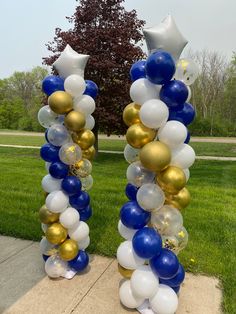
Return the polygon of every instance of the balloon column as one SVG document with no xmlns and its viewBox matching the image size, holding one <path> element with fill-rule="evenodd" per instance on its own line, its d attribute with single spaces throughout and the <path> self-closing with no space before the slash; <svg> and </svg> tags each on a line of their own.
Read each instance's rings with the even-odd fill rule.
<svg viewBox="0 0 236 314">
<path fill-rule="evenodd" d="M 187 127 L 193 120 L 195 114 L 193 106 L 188 102 L 190 98 L 190 90 L 189 85 L 193 83 L 199 73 L 193 61 L 185 59 L 178 59 L 185 45 L 186 41 L 178 30 L 172 17 L 168 16 L 159 26 L 144 30 L 148 46 L 151 51 L 147 60 L 138 61 L 131 67 L 130 74 L 133 82 L 130 89 L 130 95 L 133 102 L 125 107 L 123 114 L 123 119 L 128 128 L 126 135 L 127 143 L 124 152 L 124 157 L 129 164 L 126 175 L 128 182 L 125 192 L 129 200 L 120 210 L 120 220 L 118 226 L 119 233 L 125 240 L 119 247 L 117 251 L 118 267 L 119 272 L 126 280 L 121 284 L 119 292 L 121 303 L 128 308 L 136 308 L 142 313 L 174 314 L 178 306 L 178 293 L 185 276 L 185 271 L 178 259 L 177 255 L 188 243 L 188 234 L 183 225 L 183 218 L 181 212 L 190 203 L 190 195 L 186 185 L 189 178 L 189 168 L 194 163 L 195 157 L 194 151 L 188 144 L 190 136 Z"/>
<path fill-rule="evenodd" d="M 90 241 L 89 234 L 89 227 L 86 222 L 92 216 L 92 209 L 90 205 L 90 198 L 87 191 L 91 189 L 93 183 L 91 162 L 95 153 L 94 145 L 95 137 L 92 131 L 95 123 L 92 113 L 95 109 L 95 98 L 98 92 L 97 86 L 94 82 L 84 80 L 83 76 L 85 67 L 89 56 L 78 54 L 68 45 L 54 64 L 59 76 L 47 76 L 42 83 L 42 89 L 48 97 L 48 105 L 42 107 L 38 113 L 39 123 L 46 129 L 45 136 L 47 143 L 42 146 L 40 152 L 41 157 L 46 163 L 46 169 L 48 173 L 42 180 L 42 186 L 46 196 L 45 204 L 39 209 L 39 217 L 45 234 L 40 243 L 41 252 L 45 261 L 45 270 L 50 278 L 64 277 L 70 279 L 78 272 L 82 271 L 88 266 L 89 257 L 85 250 L 89 245 Z"/>
</svg>

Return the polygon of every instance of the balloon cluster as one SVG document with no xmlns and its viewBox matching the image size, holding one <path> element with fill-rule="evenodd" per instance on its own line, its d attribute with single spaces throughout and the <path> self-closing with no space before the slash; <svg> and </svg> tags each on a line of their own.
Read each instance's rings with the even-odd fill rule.
<svg viewBox="0 0 236 314">
<path fill-rule="evenodd" d="M 60 277 L 72 278 L 76 273 L 84 270 L 89 262 L 89 257 L 85 250 L 89 245 L 90 241 L 89 234 L 89 227 L 86 222 L 92 216 L 92 209 L 90 205 L 90 198 L 87 191 L 91 189 L 93 183 L 91 162 L 95 153 L 95 137 L 92 131 L 95 121 L 91 114 L 95 111 L 95 98 L 98 92 L 98 87 L 94 82 L 83 79 L 83 72 L 88 56 L 78 54 L 68 45 L 54 64 L 60 76 L 49 75 L 42 81 L 42 89 L 48 97 L 48 105 L 43 106 L 38 113 L 38 122 L 46 129 L 45 136 L 47 143 L 42 146 L 40 152 L 41 157 L 46 163 L 46 169 L 48 173 L 42 180 L 42 187 L 46 194 L 45 204 L 39 209 L 39 217 L 45 234 L 40 243 L 41 252 L 45 261 L 45 270 L 49 277 L 55 278 Z"/>
<path fill-rule="evenodd" d="M 122 304 L 127 307 L 141 309 L 144 303 L 155 313 L 162 314 L 174 314 L 178 306 L 178 293 L 185 276 L 185 271 L 178 259 L 177 255 L 188 243 L 188 234 L 183 225 L 183 218 L 181 212 L 190 203 L 190 194 L 186 186 L 190 174 L 188 168 L 193 165 L 195 158 L 195 152 L 188 144 L 190 136 L 187 127 L 194 120 L 195 112 L 193 106 L 188 102 L 190 98 L 190 90 L 189 85 L 193 83 L 199 74 L 193 60 L 181 59 L 176 62 L 170 53 L 161 49 L 152 52 L 146 61 L 142 60 L 135 63 L 132 67 L 130 73 L 133 82 L 130 89 L 130 95 L 133 102 L 125 107 L 123 114 L 123 120 L 128 127 L 126 138 L 128 143 L 124 150 L 124 157 L 129 164 L 126 175 L 128 182 L 126 189 L 126 194 L 129 200 L 120 210 L 120 220 L 118 226 L 119 233 L 125 240 L 119 247 L 117 251 L 118 269 L 120 273 L 126 280 L 121 284 L 119 293 Z"/>
</svg>

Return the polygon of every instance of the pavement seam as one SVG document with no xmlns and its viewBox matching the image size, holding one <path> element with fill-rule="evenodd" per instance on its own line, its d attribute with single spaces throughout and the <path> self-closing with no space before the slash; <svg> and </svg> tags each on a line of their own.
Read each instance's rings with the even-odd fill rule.
<svg viewBox="0 0 236 314">
<path fill-rule="evenodd" d="M 115 262 L 115 259 L 113 259 L 104 270 L 101 274 L 94 282 L 84 295 L 78 303 L 74 305 L 72 311 L 71 309 L 70 314 L 74 313 L 74 312 L 86 297 L 96 284 L 108 269 L 112 264 L 113 263 Z M 64 312 L 65 314 L 65 311 Z"/>
<path fill-rule="evenodd" d="M 34 244 L 33 240 L 31 243 L 19 251 L 16 252 L 9 256 L 4 260 L 0 261 L 0 265 L 4 263 L 13 257 L 17 256 L 18 255 L 24 251 L 25 250 L 32 246 Z M 17 240 L 16 238 L 15 240 Z"/>
</svg>

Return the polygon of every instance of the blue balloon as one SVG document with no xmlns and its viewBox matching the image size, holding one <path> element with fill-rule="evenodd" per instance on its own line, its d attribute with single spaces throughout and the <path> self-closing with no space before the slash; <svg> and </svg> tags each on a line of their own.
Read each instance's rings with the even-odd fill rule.
<svg viewBox="0 0 236 314">
<path fill-rule="evenodd" d="M 84 95 L 88 95 L 95 99 L 97 96 L 99 91 L 98 87 L 96 83 L 90 80 L 85 80 L 86 84 L 86 88 L 84 94 Z"/>
<path fill-rule="evenodd" d="M 178 259 L 175 254 L 171 251 L 167 249 L 163 248 L 160 254 L 160 255 L 153 257 L 150 261 L 150 265 L 153 271 L 159 278 L 164 279 L 168 279 L 172 278 L 177 274 L 179 267 L 179 263 Z"/>
<path fill-rule="evenodd" d="M 92 209 L 90 205 L 86 206 L 85 208 L 81 209 L 78 210 L 78 211 L 80 215 L 80 220 L 86 222 L 92 215 Z"/>
<path fill-rule="evenodd" d="M 148 58 L 146 62 L 146 71 L 147 77 L 152 83 L 161 85 L 165 84 L 171 80 L 175 72 L 175 62 L 172 57 L 168 52 L 159 50 L 151 54 Z"/>
<path fill-rule="evenodd" d="M 137 193 L 139 188 L 134 185 L 130 183 L 129 182 L 126 186 L 125 192 L 127 197 L 131 200 L 136 200 L 136 195 Z"/>
<path fill-rule="evenodd" d="M 132 240 L 133 249 L 138 256 L 144 259 L 149 259 L 155 256 L 160 254 L 162 250 L 162 241 L 161 237 L 157 231 L 152 228 L 146 227 L 137 231 L 134 236 Z"/>
<path fill-rule="evenodd" d="M 69 170 L 69 166 L 61 162 L 54 162 L 53 164 L 52 162 L 49 168 L 49 172 L 51 176 L 57 179 L 61 179 L 65 178 L 68 174 Z"/>
<path fill-rule="evenodd" d="M 87 253 L 85 251 L 81 250 L 80 250 L 77 256 L 72 260 L 68 262 L 69 266 L 78 272 L 85 270 L 89 263 L 89 257 Z"/>
<path fill-rule="evenodd" d="M 43 259 L 46 263 L 47 259 L 51 256 L 49 256 L 42 254 Z"/>
<path fill-rule="evenodd" d="M 77 177 L 73 176 L 66 176 L 63 180 L 61 184 L 61 186 L 64 192 L 65 192 L 70 196 L 80 193 L 82 186 L 81 182 Z"/>
<path fill-rule="evenodd" d="M 179 267 L 177 273 L 173 278 L 169 279 L 160 279 L 160 283 L 170 286 L 171 288 L 180 286 L 183 281 L 184 281 L 185 275 L 185 271 L 182 265 L 179 262 Z"/>
<path fill-rule="evenodd" d="M 188 97 L 188 90 L 186 85 L 181 81 L 176 80 L 172 80 L 164 85 L 163 86 L 160 91 L 160 99 L 164 102 L 165 102 L 168 107 L 172 109 L 176 107 L 176 110 L 182 109 L 182 108 Z"/>
<path fill-rule="evenodd" d="M 182 109 L 178 110 L 170 110 L 169 115 L 168 121 L 169 120 L 176 120 L 182 123 L 186 126 L 190 124 L 194 119 L 195 115 L 195 111 L 193 106 L 192 105 L 188 103 L 184 103 L 184 105 Z"/>
<path fill-rule="evenodd" d="M 88 193 L 84 191 L 81 191 L 80 193 L 69 197 L 69 199 L 70 205 L 78 210 L 82 210 L 86 208 L 89 204 L 90 202 L 90 198 Z"/>
<path fill-rule="evenodd" d="M 133 229 L 140 229 L 144 227 L 149 221 L 151 217 L 151 216 L 150 212 L 145 211 L 144 209 L 140 207 L 136 201 L 130 201 L 126 203 L 125 203 L 121 209 L 120 212 L 120 217 L 123 224 L 127 227 Z"/>
<path fill-rule="evenodd" d="M 187 136 L 184 142 L 186 144 L 188 144 L 190 140 L 191 136 L 189 131 L 187 129 Z"/>
<path fill-rule="evenodd" d="M 60 161 L 59 156 L 59 151 L 60 147 L 53 146 L 52 144 L 48 143 L 42 146 L 40 150 L 40 155 L 42 159 L 48 162 L 55 162 Z"/>
<path fill-rule="evenodd" d="M 42 88 L 43 92 L 49 96 L 53 93 L 57 91 L 64 91 L 64 79 L 59 76 L 50 75 L 50 76 L 45 77 L 43 81 L 42 82 Z"/>
<path fill-rule="evenodd" d="M 140 61 L 135 62 L 132 66 L 130 70 L 130 76 L 132 81 L 135 81 L 141 78 L 146 78 L 146 71 L 145 69 L 146 61 L 142 60 L 138 60 Z"/>
</svg>

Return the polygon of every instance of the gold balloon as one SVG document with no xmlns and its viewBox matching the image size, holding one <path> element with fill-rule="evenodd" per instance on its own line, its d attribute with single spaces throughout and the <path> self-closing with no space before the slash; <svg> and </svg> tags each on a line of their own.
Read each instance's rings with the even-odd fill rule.
<svg viewBox="0 0 236 314">
<path fill-rule="evenodd" d="M 130 104 L 126 106 L 123 112 L 123 119 L 124 123 L 128 126 L 130 126 L 134 124 L 139 123 L 140 121 L 139 113 L 141 106 L 135 103 L 130 103 Z"/>
<path fill-rule="evenodd" d="M 89 149 L 85 150 L 82 151 L 82 157 L 85 159 L 87 159 L 91 161 L 95 157 L 96 151 L 94 147 L 95 146 L 91 146 Z"/>
<path fill-rule="evenodd" d="M 79 145 L 82 150 L 86 150 L 93 145 L 94 145 L 95 141 L 95 136 L 93 132 L 91 130 L 87 129 L 84 129 L 77 133 L 73 133 L 72 136 L 72 138 L 75 143 Z"/>
<path fill-rule="evenodd" d="M 40 208 L 39 213 L 39 218 L 42 223 L 47 224 L 51 224 L 58 221 L 59 219 L 59 213 L 55 213 L 51 212 L 47 209 L 46 205 L 44 205 Z"/>
<path fill-rule="evenodd" d="M 125 278 L 130 279 L 134 271 L 135 270 L 127 269 L 123 267 L 118 263 L 118 270 L 121 275 Z"/>
<path fill-rule="evenodd" d="M 60 244 L 64 242 L 67 237 L 67 230 L 59 223 L 53 223 L 53 224 L 49 226 L 45 234 L 48 241 L 53 244 Z"/>
<path fill-rule="evenodd" d="M 179 191 L 176 195 L 166 195 L 166 199 L 165 204 L 171 205 L 176 208 L 180 210 L 181 210 L 185 208 L 189 205 L 191 198 L 190 194 L 187 188 L 185 187 Z"/>
<path fill-rule="evenodd" d="M 59 254 L 62 259 L 66 261 L 69 261 L 73 259 L 77 256 L 79 250 L 77 242 L 71 239 L 67 239 L 65 242 L 60 245 L 59 250 Z"/>
<path fill-rule="evenodd" d="M 148 169 L 154 171 L 161 171 L 165 169 L 169 164 L 171 160 L 171 152 L 168 146 L 165 144 L 158 141 L 157 141 L 146 144 L 143 148 L 142 148 L 139 154 L 140 160 L 143 166 Z"/>
<path fill-rule="evenodd" d="M 157 181 L 161 188 L 166 192 L 170 194 L 176 194 L 182 189 L 183 189 L 186 184 L 186 178 L 185 174 L 182 169 L 177 167 L 171 166 L 170 166 L 158 174 L 157 179 Z"/>
<path fill-rule="evenodd" d="M 154 139 L 156 135 L 156 131 L 152 129 L 148 128 L 142 124 L 140 123 L 135 124 L 131 125 L 127 131 L 126 136 L 127 141 L 132 147 L 137 148 L 141 148 L 146 144 L 154 140 Z"/>
<path fill-rule="evenodd" d="M 86 122 L 84 114 L 73 110 L 67 114 L 65 118 L 64 123 L 67 128 L 72 131 L 79 131 L 85 127 Z"/>
<path fill-rule="evenodd" d="M 73 109 L 73 100 L 71 95 L 66 92 L 62 91 L 57 91 L 50 95 L 50 96 L 48 99 L 48 105 L 50 106 L 51 110 L 58 114 L 65 114 L 69 112 Z"/>
</svg>

